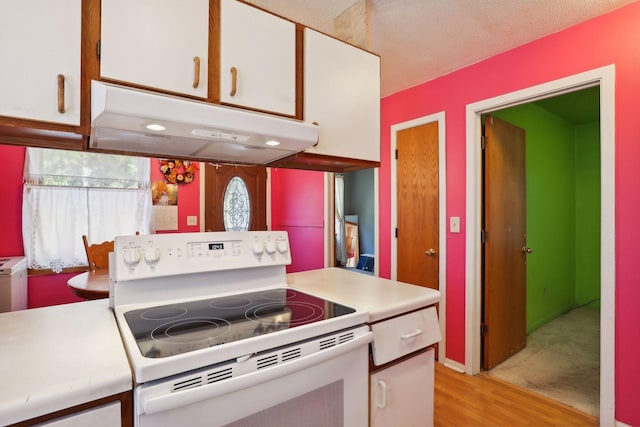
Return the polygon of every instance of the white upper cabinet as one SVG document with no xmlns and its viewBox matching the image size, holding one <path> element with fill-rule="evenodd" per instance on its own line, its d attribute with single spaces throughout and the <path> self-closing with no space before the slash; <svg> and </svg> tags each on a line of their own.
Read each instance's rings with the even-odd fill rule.
<svg viewBox="0 0 640 427">
<path fill-rule="evenodd" d="M 173 0 L 102 0 L 101 19 L 101 58 L 100 73 L 102 77 L 183 94 L 205 98 L 207 97 L 208 56 L 209 0 L 191 0 L 187 1 Z"/>
<path fill-rule="evenodd" d="M 319 144 L 305 151 L 311 153 L 378 162 L 380 158 L 380 57 L 310 29 L 306 28 L 304 32 L 304 115 L 305 121 L 318 124 L 320 128 Z"/>
<path fill-rule="evenodd" d="M 81 11 L 81 0 L 58 0 L 54 2 L 37 0 L 4 1 L 0 15 L 0 52 L 2 64 L 0 68 L 0 115 L 42 121 L 73 125 L 80 125 Z"/>
<path fill-rule="evenodd" d="M 292 116 L 296 114 L 296 32 L 294 23 L 234 0 L 221 0 L 220 53 L 220 101 L 224 103 Z"/>
</svg>

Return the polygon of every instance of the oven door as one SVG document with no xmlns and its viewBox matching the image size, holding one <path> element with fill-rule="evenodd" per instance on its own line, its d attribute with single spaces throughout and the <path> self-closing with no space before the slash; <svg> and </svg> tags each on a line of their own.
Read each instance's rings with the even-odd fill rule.
<svg viewBox="0 0 640 427">
<path fill-rule="evenodd" d="M 137 387 L 135 395 L 135 425 L 139 427 L 190 426 L 230 426 L 239 427 L 280 426 L 355 427 L 368 425 L 368 344 L 372 338 L 372 332 L 367 332 L 351 341 L 281 364 L 222 381 L 174 392 L 158 393 L 158 382 Z"/>
</svg>

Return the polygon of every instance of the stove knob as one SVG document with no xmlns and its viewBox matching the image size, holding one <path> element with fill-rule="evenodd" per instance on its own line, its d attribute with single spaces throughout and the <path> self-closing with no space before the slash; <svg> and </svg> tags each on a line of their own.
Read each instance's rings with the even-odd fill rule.
<svg viewBox="0 0 640 427">
<path fill-rule="evenodd" d="M 160 251 L 158 248 L 150 247 L 152 248 L 147 248 L 144 253 L 144 258 L 146 263 L 153 269 L 160 259 Z"/>
<path fill-rule="evenodd" d="M 288 245 L 286 241 L 279 241 L 277 244 L 277 248 L 279 253 L 284 254 L 288 252 Z"/>
<path fill-rule="evenodd" d="M 267 242 L 265 249 L 266 249 L 267 254 L 272 255 L 274 254 L 276 250 L 276 246 L 274 242 Z"/>
<path fill-rule="evenodd" d="M 261 242 L 257 242 L 253 244 L 252 251 L 255 256 L 260 256 L 263 254 L 264 248 L 262 243 Z"/>
<path fill-rule="evenodd" d="M 123 256 L 123 261 L 131 271 L 138 265 L 141 259 L 141 255 L 139 249 L 135 248 L 129 248 L 124 251 Z"/>
</svg>

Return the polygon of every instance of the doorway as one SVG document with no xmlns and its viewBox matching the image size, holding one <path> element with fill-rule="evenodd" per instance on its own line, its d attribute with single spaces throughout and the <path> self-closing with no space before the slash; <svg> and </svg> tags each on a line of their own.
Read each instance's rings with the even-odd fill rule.
<svg viewBox="0 0 640 427">
<path fill-rule="evenodd" d="M 375 196 L 374 192 L 375 170 L 372 168 L 334 174 L 335 214 L 335 258 L 333 266 L 348 268 L 354 271 L 371 275 L 374 274 L 376 257 L 375 244 Z"/>
<path fill-rule="evenodd" d="M 481 174 L 480 135 L 482 114 L 499 110 L 504 108 L 598 85 L 600 93 L 600 164 L 601 186 L 600 214 L 601 218 L 600 237 L 600 283 L 601 287 L 600 348 L 600 418 L 603 423 L 612 423 L 615 417 L 614 350 L 615 341 L 614 336 L 615 313 L 614 306 L 615 284 L 615 190 L 614 87 L 614 66 L 608 66 L 476 103 L 467 106 L 467 184 L 466 283 L 466 340 L 465 371 L 473 375 L 480 371 L 481 267 L 481 244 L 479 239 L 481 227 Z"/>
<path fill-rule="evenodd" d="M 484 353 L 483 368 L 488 374 L 567 404 L 597 417 L 599 405 L 599 343 L 600 255 L 600 166 L 599 87 L 593 87 L 497 111 L 485 116 L 485 131 L 489 139 L 485 142 L 484 158 L 489 158 L 492 150 L 500 147 L 500 138 L 488 132 L 498 125 L 519 129 L 526 138 L 526 158 L 517 169 L 526 175 L 526 184 L 520 192 L 527 205 L 520 215 L 526 224 L 509 252 L 515 259 L 508 262 L 501 253 L 498 268 L 499 273 L 510 273 L 502 283 L 509 285 L 497 295 L 492 295 L 493 302 L 500 301 L 498 311 L 516 312 L 507 329 L 501 327 L 505 322 L 490 323 L 486 319 L 496 306 L 487 301 L 487 290 L 501 282 L 488 280 L 489 275 L 485 267 L 484 319 L 488 332 L 483 338 L 485 350 L 496 348 L 489 356 L 500 355 L 501 345 L 516 335 L 520 340 L 506 346 L 503 356 L 494 361 Z M 511 194 L 506 210 L 507 220 L 495 215 L 485 215 L 485 228 L 489 236 L 484 245 L 486 253 L 493 244 L 500 244 L 499 231 L 516 228 L 511 224 L 518 198 Z M 522 267 L 523 288 L 514 285 L 514 269 L 506 266 Z M 491 166 L 485 166 L 485 194 L 489 194 L 487 176 L 491 177 Z M 516 143 L 509 133 L 508 148 Z M 515 179 L 504 180 L 512 186 Z M 516 289 L 522 289 L 521 293 L 515 296 Z M 522 347 L 522 352 L 511 355 Z"/>
<path fill-rule="evenodd" d="M 437 223 L 438 244 L 437 257 L 434 257 L 435 253 L 427 255 L 423 251 L 431 251 L 431 246 L 422 251 L 424 256 L 437 263 L 437 286 L 441 294 L 438 313 L 442 339 L 438 346 L 438 360 L 444 363 L 448 363 L 445 358 L 446 352 L 446 233 L 447 229 L 446 212 L 446 157 L 445 113 L 441 112 L 396 124 L 391 126 L 391 159 L 395 159 L 398 146 L 399 134 L 406 130 L 429 124 L 437 124 L 437 150 L 430 155 L 431 159 L 421 167 L 428 168 L 429 164 L 438 164 L 437 185 L 438 200 L 437 205 L 437 212 L 433 213 Z M 398 241 L 395 230 L 399 223 L 398 204 L 398 165 L 396 161 L 391 161 L 391 280 L 398 280 L 398 270 L 399 260 Z M 459 228 L 454 228 L 452 232 L 459 232 Z M 433 251 L 437 251 L 434 246 Z"/>
</svg>

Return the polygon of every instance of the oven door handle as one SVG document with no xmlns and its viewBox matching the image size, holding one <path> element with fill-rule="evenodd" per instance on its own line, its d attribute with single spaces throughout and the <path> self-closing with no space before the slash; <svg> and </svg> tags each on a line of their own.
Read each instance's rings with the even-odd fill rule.
<svg viewBox="0 0 640 427">
<path fill-rule="evenodd" d="M 218 383 L 213 383 L 177 392 L 141 399 L 140 414 L 154 414 L 210 399 L 244 389 L 288 375 L 335 358 L 354 350 L 371 342 L 373 338 L 373 333 L 369 332 L 352 340 L 299 359 L 291 361 L 263 370 L 257 371 L 226 380 Z"/>
</svg>

